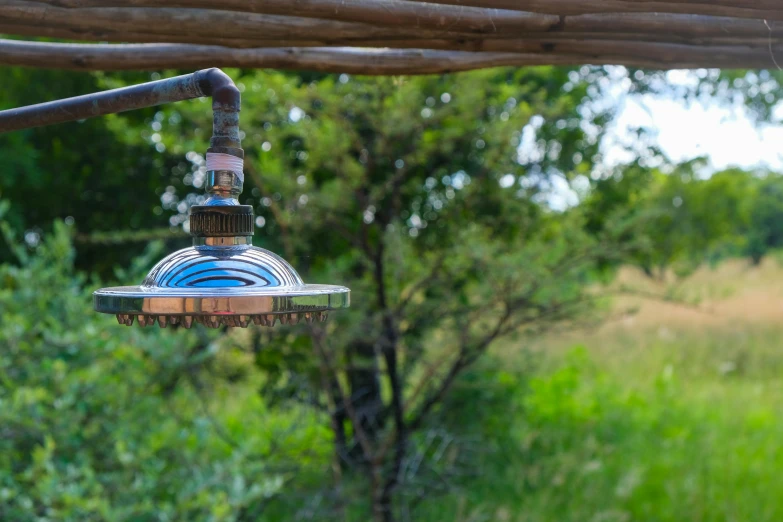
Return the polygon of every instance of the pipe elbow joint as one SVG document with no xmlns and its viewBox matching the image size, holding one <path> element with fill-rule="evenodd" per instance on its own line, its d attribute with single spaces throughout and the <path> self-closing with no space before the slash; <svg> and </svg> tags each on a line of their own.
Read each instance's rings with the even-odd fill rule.
<svg viewBox="0 0 783 522">
<path fill-rule="evenodd" d="M 199 86 L 206 96 L 211 96 L 213 101 L 213 109 L 239 112 L 241 109 L 241 95 L 239 90 L 231 78 L 219 68 L 210 68 L 198 72 L 199 78 L 198 77 Z"/>
<path fill-rule="evenodd" d="M 241 146 L 239 131 L 239 112 L 241 108 L 241 93 L 231 78 L 217 67 L 196 72 L 199 86 L 205 96 L 212 96 L 213 120 L 213 134 L 210 144 L 210 152 L 217 152 L 230 154 L 240 158 L 244 156 Z"/>
</svg>

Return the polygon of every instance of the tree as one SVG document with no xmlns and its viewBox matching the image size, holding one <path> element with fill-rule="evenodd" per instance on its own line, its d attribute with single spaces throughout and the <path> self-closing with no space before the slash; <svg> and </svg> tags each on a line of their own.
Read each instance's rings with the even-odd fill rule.
<svg viewBox="0 0 783 522">
<path fill-rule="evenodd" d="M 561 70 L 548 68 L 528 71 L 498 70 L 459 76 L 411 78 L 356 79 L 348 76 L 292 76 L 275 73 L 247 73 L 237 79 L 243 92 L 242 130 L 246 133 L 246 185 L 244 202 L 257 206 L 260 244 L 280 252 L 311 282 L 339 283 L 352 287 L 354 307 L 323 326 L 284 328 L 252 335 L 257 364 L 270 376 L 261 391 L 267 397 L 302 401 L 328 413 L 334 440 L 335 477 L 353 484 L 356 473 L 365 476 L 374 518 L 391 521 L 404 500 L 423 493 L 413 462 L 422 476 L 428 474 L 424 441 L 433 414 L 457 377 L 503 336 L 522 331 L 538 331 L 575 320 L 577 312 L 586 309 L 595 257 L 609 248 L 584 232 L 579 212 L 555 214 L 539 203 L 550 178 L 589 170 L 601 135 L 587 132 L 577 111 L 586 95 L 586 78 Z M 184 129 L 206 125 L 208 114 L 195 104 L 181 108 L 182 127 L 165 125 L 161 133 L 168 150 L 185 153 L 175 140 Z M 523 127 L 532 138 L 519 153 Z M 605 121 L 606 114 L 596 113 L 593 123 Z M 202 160 L 191 155 L 196 170 Z"/>
<path fill-rule="evenodd" d="M 651 168 L 636 163 L 617 168 L 611 176 L 596 181 L 584 203 L 588 230 L 594 232 L 606 230 L 607 224 L 619 220 L 629 221 L 624 234 L 619 239 L 634 251 L 624 261 L 634 261 L 648 276 L 663 280 L 670 269 L 680 276 L 689 274 L 711 256 L 721 252 L 738 254 L 744 249 L 751 248 L 759 226 L 752 224 L 752 216 L 765 212 L 758 206 L 757 189 L 760 179 L 753 173 L 735 169 L 730 169 L 705 176 L 698 173 L 705 171 L 700 159 L 682 164 Z"/>
<path fill-rule="evenodd" d="M 760 264 L 764 256 L 771 250 L 783 247 L 783 178 L 777 175 L 770 175 L 765 178 L 757 180 L 755 196 L 750 204 L 749 221 L 746 231 L 747 240 L 745 244 L 745 251 L 754 265 Z"/>
<path fill-rule="evenodd" d="M 0 156 L 7 159 L 4 174 L 0 179 L 0 194 L 11 206 L 6 219 L 18 234 L 26 239 L 30 246 L 35 246 L 50 228 L 53 221 L 69 218 L 82 233 L 135 232 L 164 229 L 165 234 L 152 234 L 168 240 L 171 247 L 188 243 L 181 238 L 172 238 L 168 216 L 160 217 L 179 202 L 171 199 L 171 192 L 183 179 L 176 173 L 188 163 L 183 158 L 170 155 L 153 141 L 156 108 L 152 108 L 125 114 L 33 129 L 0 135 Z M 0 82 L 4 87 L 0 93 L 0 108 L 9 108 L 80 95 L 130 83 L 149 81 L 149 74 L 130 73 L 109 78 L 81 73 L 5 68 L 0 73 Z M 116 249 L 89 242 L 89 237 L 78 237 L 81 241 L 76 262 L 78 267 L 109 277 L 115 265 L 126 264 L 144 251 L 143 240 L 125 244 L 124 248 Z M 13 261 L 9 247 L 0 251 L 0 261 Z M 171 112 L 167 117 L 176 118 L 176 112 Z M 122 239 L 114 235 L 106 239 Z"/>
</svg>

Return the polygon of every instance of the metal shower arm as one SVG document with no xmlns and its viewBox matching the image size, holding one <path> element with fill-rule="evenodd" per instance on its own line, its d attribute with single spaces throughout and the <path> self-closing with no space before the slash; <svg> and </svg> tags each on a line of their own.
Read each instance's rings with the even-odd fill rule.
<svg viewBox="0 0 783 522">
<path fill-rule="evenodd" d="M 213 101 L 213 134 L 210 144 L 210 152 L 224 153 L 243 158 L 239 133 L 240 92 L 230 77 L 217 68 L 211 68 L 180 76 L 126 87 L 33 105 L 0 111 L 0 133 L 83 119 L 190 99 L 211 96 Z"/>
<path fill-rule="evenodd" d="M 240 92 L 231 79 L 219 69 L 213 68 L 178 77 L 24 107 L 0 111 L 0 133 L 88 118 L 206 96 L 212 96 L 213 134 L 206 156 L 206 191 L 209 196 L 204 203 L 190 207 L 190 232 L 194 239 L 194 246 L 175 253 L 158 263 L 140 286 L 103 288 L 93 294 L 94 309 L 99 312 L 115 314 L 120 324 L 131 325 L 135 319 L 143 326 L 157 323 L 162 327 L 172 324 L 180 324 L 189 329 L 195 321 L 209 327 L 246 327 L 250 324 L 273 326 L 277 320 L 284 324 L 326 319 L 327 311 L 349 307 L 351 290 L 342 286 L 326 285 L 307 285 L 285 260 L 268 251 L 252 246 L 253 210 L 251 205 L 241 205 L 237 199 L 243 187 L 243 155 L 239 131 Z"/>
</svg>

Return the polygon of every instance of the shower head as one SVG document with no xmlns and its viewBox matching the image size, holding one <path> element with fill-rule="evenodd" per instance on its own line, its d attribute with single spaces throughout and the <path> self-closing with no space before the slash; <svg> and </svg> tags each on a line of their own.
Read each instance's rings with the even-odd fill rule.
<svg viewBox="0 0 783 522">
<path fill-rule="evenodd" d="M 175 252 L 158 263 L 139 286 L 102 288 L 93 293 L 95 311 L 114 314 L 121 324 L 132 325 L 134 321 L 143 326 L 158 324 L 162 327 L 175 324 L 190 328 L 194 322 L 211 327 L 285 324 L 326 320 L 329 311 L 349 307 L 351 290 L 342 286 L 305 284 L 291 265 L 271 251 L 252 246 L 253 222 L 252 207 L 238 204 L 237 196 L 241 193 L 244 179 L 243 160 L 239 129 L 240 93 L 231 79 L 219 69 L 209 69 L 178 77 L 0 112 L 0 133 L 26 128 L 81 119 L 204 96 L 212 96 L 213 133 L 206 156 L 208 198 L 204 204 L 192 207 L 190 213 L 190 232 L 194 239 L 194 246 Z"/>
<path fill-rule="evenodd" d="M 246 327 L 252 324 L 272 327 L 278 321 L 282 324 L 295 324 L 301 321 L 325 321 L 329 311 L 349 307 L 350 290 L 342 286 L 305 284 L 294 268 L 282 258 L 267 250 L 252 246 L 253 222 L 252 207 L 238 204 L 235 197 L 241 190 L 241 182 L 237 172 L 226 170 L 208 170 L 207 190 L 211 195 L 206 204 L 192 207 L 190 217 L 190 232 L 194 237 L 194 246 L 174 252 L 154 266 L 141 285 L 99 289 L 94 294 L 94 307 L 98 312 L 115 314 L 120 324 L 131 325 L 136 321 L 142 326 L 157 324 L 162 327 L 179 325 L 190 328 L 194 322 L 213 328 L 221 326 Z"/>
</svg>

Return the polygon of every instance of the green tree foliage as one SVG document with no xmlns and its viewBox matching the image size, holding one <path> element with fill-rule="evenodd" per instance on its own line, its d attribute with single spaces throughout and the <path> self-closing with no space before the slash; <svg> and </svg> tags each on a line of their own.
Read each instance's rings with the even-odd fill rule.
<svg viewBox="0 0 783 522">
<path fill-rule="evenodd" d="M 622 241 L 634 244 L 633 252 L 625 261 L 631 259 L 651 277 L 664 278 L 670 269 L 680 276 L 687 275 L 706 260 L 749 252 L 749 256 L 759 255 L 776 244 L 775 217 L 776 187 L 780 185 L 779 177 L 762 175 L 737 169 L 730 169 L 709 175 L 703 174 L 705 168 L 699 159 L 678 165 L 666 165 L 660 168 L 646 168 L 637 163 L 619 168 L 610 176 L 596 181 L 583 204 L 587 217 L 587 228 L 592 232 L 604 230 L 608 224 L 618 220 L 628 222 Z"/>
<path fill-rule="evenodd" d="M 598 111 L 586 120 L 577 109 L 588 99 L 586 78 L 557 69 L 545 68 L 527 71 L 493 71 L 442 77 L 361 79 L 327 76 L 310 79 L 275 73 L 256 73 L 237 77 L 243 91 L 242 129 L 246 134 L 246 202 L 255 205 L 262 225 L 259 242 L 280 252 L 312 282 L 339 283 L 352 288 L 353 309 L 335 315 L 327 328 L 279 330 L 256 337 L 257 364 L 269 377 L 261 391 L 266 397 L 315 403 L 330 413 L 335 446 L 335 468 L 366 474 L 370 502 L 377 520 L 392 520 L 406 495 L 425 486 L 411 466 L 427 456 L 418 453 L 418 438 L 428 434 L 429 418 L 456 378 L 502 336 L 527 329 L 537 332 L 573 319 L 590 299 L 586 292 L 598 253 L 612 255 L 602 239 L 585 233 L 579 213 L 555 214 L 540 203 L 552 178 L 590 171 L 606 115 Z M 183 109 L 182 128 L 207 126 L 209 113 Z M 178 146 L 166 140 L 182 131 L 165 128 L 164 141 L 171 151 Z M 518 151 L 526 132 L 529 140 L 521 159 Z M 427 462 L 415 468 L 425 475 Z M 197 169 L 201 158 L 191 155 Z"/>
<path fill-rule="evenodd" d="M 9 224 L 2 223 L 7 244 L 13 245 L 18 264 L 0 264 L 0 489 L 0 519 L 21 522 L 46 520 L 69 521 L 254 520 L 294 474 L 292 453 L 298 456 L 300 470 L 306 460 L 303 455 L 317 455 L 325 440 L 312 417 L 295 420 L 293 416 L 264 414 L 264 405 L 251 389 L 244 394 L 235 389 L 226 407 L 219 407 L 219 387 L 211 385 L 206 370 L 224 380 L 214 358 L 219 346 L 202 331 L 146 331 L 119 326 L 108 316 L 92 313 L 88 288 L 97 285 L 73 270 L 72 229 L 59 222 L 32 256 L 12 235 Z M 124 275 L 138 278 L 138 269 Z M 209 402 L 202 394 L 211 389 Z"/>
<path fill-rule="evenodd" d="M 26 233 L 29 244 L 35 244 L 55 219 L 72 218 L 80 231 L 88 232 L 141 230 L 169 226 L 161 198 L 168 188 L 182 180 L 170 173 L 180 161 L 150 145 L 152 132 L 149 126 L 157 111 L 152 108 L 126 114 L 32 129 L 0 135 L 0 157 L 4 158 L 4 172 L 0 179 L 0 196 L 12 205 L 5 219 L 20 234 Z M 109 79 L 82 73 L 11 68 L 3 68 L 0 72 L 0 110 L 84 94 L 123 84 L 150 80 L 148 74 L 128 74 Z M 79 251 L 77 266 L 109 276 L 115 264 L 125 263 L 143 251 L 143 244 L 137 242 L 117 252 L 83 244 Z M 0 249 L 0 261 L 10 261 L 9 249 Z"/>
<path fill-rule="evenodd" d="M 661 277 L 669 267 L 681 275 L 689 273 L 705 260 L 711 249 L 733 240 L 748 221 L 752 192 L 752 177 L 736 171 L 719 172 L 706 179 L 699 179 L 695 173 L 697 165 L 690 163 L 675 167 L 669 174 L 658 174 L 653 183 L 647 203 L 651 212 L 657 212 L 658 216 L 652 216 L 644 226 L 652 247 L 643 255 L 642 262 L 646 271 L 652 272 L 657 269 Z"/>
<path fill-rule="evenodd" d="M 754 264 L 759 264 L 764 255 L 773 250 L 783 248 L 783 178 L 776 176 L 769 176 L 758 181 L 754 196 L 750 202 L 750 216 L 746 232 L 745 252 Z"/>
</svg>

